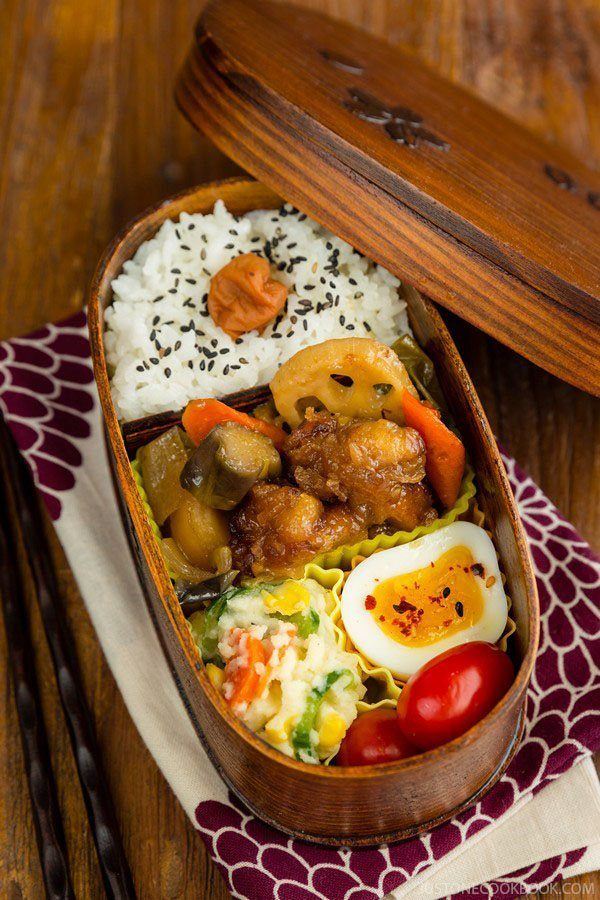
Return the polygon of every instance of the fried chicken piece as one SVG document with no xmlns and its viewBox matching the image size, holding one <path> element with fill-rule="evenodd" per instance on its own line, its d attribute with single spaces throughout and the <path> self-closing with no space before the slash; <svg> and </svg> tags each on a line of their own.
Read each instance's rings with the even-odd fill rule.
<svg viewBox="0 0 600 900">
<path fill-rule="evenodd" d="M 354 543 L 367 537 L 366 527 L 359 514 L 340 504 L 325 507 L 319 499 L 292 486 L 263 483 L 255 484 L 230 521 L 233 567 L 246 574 L 297 577 L 302 576 L 303 566 L 317 555 L 345 543 Z"/>
<path fill-rule="evenodd" d="M 370 526 L 385 524 L 395 530 L 408 530 L 437 518 L 430 493 L 424 484 L 426 455 L 423 440 L 417 431 L 384 419 L 372 420 L 344 420 L 327 412 L 308 411 L 305 420 L 286 440 L 283 451 L 295 481 L 304 490 L 327 502 L 344 502 Z"/>
</svg>

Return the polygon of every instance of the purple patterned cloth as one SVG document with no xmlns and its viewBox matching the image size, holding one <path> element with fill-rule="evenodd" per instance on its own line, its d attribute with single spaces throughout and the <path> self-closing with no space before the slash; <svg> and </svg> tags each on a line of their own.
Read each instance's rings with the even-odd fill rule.
<svg viewBox="0 0 600 900">
<path fill-rule="evenodd" d="M 539 489 L 509 457 L 503 457 L 529 540 L 538 584 L 542 614 L 540 647 L 528 696 L 526 729 L 522 744 L 504 776 L 482 800 L 455 819 L 422 836 L 382 848 L 349 851 L 323 848 L 290 838 L 259 821 L 236 800 L 203 800 L 196 808 L 196 823 L 211 855 L 223 873 L 233 895 L 250 900 L 310 900 L 376 900 L 439 861 L 472 836 L 499 821 L 512 807 L 543 787 L 600 746 L 600 561 Z M 59 521 L 66 494 L 75 488 L 84 444 L 90 433 L 89 414 L 98 403 L 89 356 L 85 316 L 83 312 L 58 325 L 49 325 L 29 336 L 0 343 L 0 401 L 16 440 L 31 466 L 51 517 Z M 586 851 L 582 848 L 487 884 L 479 896 L 539 889 L 556 879 Z"/>
</svg>

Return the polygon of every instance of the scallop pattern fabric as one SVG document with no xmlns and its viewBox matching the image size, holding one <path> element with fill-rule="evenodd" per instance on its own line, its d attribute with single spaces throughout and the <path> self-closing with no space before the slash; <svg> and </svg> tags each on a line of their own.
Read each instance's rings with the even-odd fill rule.
<svg viewBox="0 0 600 900">
<path fill-rule="evenodd" d="M 600 560 L 513 460 L 503 457 L 528 536 L 536 572 L 542 614 L 540 648 L 528 696 L 525 738 L 505 775 L 483 800 L 450 822 L 422 836 L 382 848 L 349 851 L 325 848 L 290 838 L 258 820 L 231 794 L 228 802 L 207 799 L 196 806 L 196 825 L 234 897 L 264 900 L 376 900 L 432 866 L 472 836 L 496 822 L 516 803 L 522 803 L 589 753 L 600 749 Z M 75 488 L 82 461 L 82 448 L 90 433 L 92 412 L 97 401 L 87 339 L 85 315 L 81 313 L 58 325 L 49 325 L 29 336 L 0 343 L 0 404 L 21 450 L 31 466 L 52 519 L 59 519 L 65 494 Z M 544 888 L 577 862 L 585 853 L 584 847 L 481 886 L 476 896 L 521 894 Z"/>
<path fill-rule="evenodd" d="M 3 412 L 21 450 L 31 467 L 51 518 L 57 521 L 61 512 L 61 495 L 74 488 L 78 470 L 82 463 L 81 444 L 92 433 L 88 417 L 94 408 L 96 393 L 91 363 L 85 313 L 81 312 L 57 325 L 48 325 L 24 338 L 15 338 L 0 344 L 0 401 Z"/>
</svg>

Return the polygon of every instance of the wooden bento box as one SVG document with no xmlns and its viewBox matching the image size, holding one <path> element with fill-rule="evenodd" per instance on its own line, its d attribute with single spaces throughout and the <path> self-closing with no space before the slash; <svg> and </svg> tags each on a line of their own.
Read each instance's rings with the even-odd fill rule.
<svg viewBox="0 0 600 900">
<path fill-rule="evenodd" d="M 494 785 L 515 752 L 524 726 L 526 693 L 537 649 L 539 616 L 535 581 L 523 531 L 497 446 L 471 382 L 444 323 L 428 297 L 449 308 L 559 376 L 594 393 L 600 393 L 597 235 L 599 190 L 596 176 L 573 159 L 542 143 L 468 93 L 442 79 L 408 54 L 316 14 L 264 0 L 222 0 L 207 4 L 176 89 L 176 100 L 187 118 L 254 176 L 200 186 L 149 210 L 124 229 L 104 254 L 93 279 L 89 300 L 89 323 L 95 374 L 101 400 L 116 491 L 147 604 L 177 687 L 199 738 L 224 780 L 258 817 L 296 836 L 335 845 L 356 846 L 406 838 L 456 815 Z M 186 213 L 208 213 L 218 198 L 235 214 L 279 207 L 282 197 L 401 278 L 414 336 L 433 362 L 451 414 L 459 429 L 476 476 L 477 498 L 496 546 L 517 629 L 509 644 L 517 676 L 506 694 L 484 719 L 453 742 L 401 762 L 361 767 L 314 766 L 283 756 L 242 725 L 210 682 L 180 606 L 139 493 L 130 462 L 139 443 L 158 433 L 174 416 L 159 417 L 140 431 L 120 425 L 112 401 L 103 343 L 104 313 L 112 301 L 111 283 L 124 264 L 164 221 Z M 238 393 L 232 404 L 251 409 L 258 392 Z"/>
<path fill-rule="evenodd" d="M 538 601 L 526 542 L 500 456 L 481 405 L 450 336 L 434 306 L 411 288 L 406 291 L 410 322 L 416 338 L 435 363 L 451 412 L 458 424 L 477 478 L 479 502 L 490 526 L 506 578 L 517 630 L 511 642 L 517 676 L 508 693 L 487 717 L 461 737 L 440 748 L 395 764 L 348 769 L 310 765 L 290 759 L 273 749 L 241 724 L 209 681 L 176 596 L 135 482 L 121 428 L 112 402 L 103 346 L 104 311 L 111 302 L 111 282 L 140 244 L 154 234 L 163 221 L 184 212 L 208 212 L 220 197 L 234 214 L 280 206 L 281 200 L 271 189 L 253 180 L 241 179 L 207 185 L 181 195 L 143 214 L 116 239 L 103 257 L 91 286 L 89 314 L 93 361 L 106 426 L 108 449 L 123 517 L 147 603 L 179 691 L 198 736 L 224 780 L 260 818 L 295 835 L 332 844 L 358 845 L 404 838 L 446 820 L 477 799 L 497 780 L 516 750 L 523 727 L 525 696 L 536 652 L 538 636 Z"/>
</svg>

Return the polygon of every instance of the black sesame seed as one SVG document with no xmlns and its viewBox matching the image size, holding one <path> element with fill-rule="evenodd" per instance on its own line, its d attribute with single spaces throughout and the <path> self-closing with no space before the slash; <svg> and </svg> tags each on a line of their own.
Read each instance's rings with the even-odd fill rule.
<svg viewBox="0 0 600 900">
<path fill-rule="evenodd" d="M 190 223 L 188 226 L 188 230 L 190 230 L 190 231 L 195 229 L 195 223 Z"/>
<path fill-rule="evenodd" d="M 142 365 L 137 365 L 136 368 L 136 370 L 140 372 L 144 372 L 144 366 Z"/>
<path fill-rule="evenodd" d="M 220 355 L 224 355 L 230 352 L 229 348 L 225 347 L 219 350 Z"/>
<path fill-rule="evenodd" d="M 199 364 L 199 370 L 201 371 L 205 371 L 206 367 L 206 363 L 205 360 L 201 360 Z"/>
<path fill-rule="evenodd" d="M 457 614 L 461 619 L 464 615 L 464 609 L 463 604 L 460 600 L 455 603 L 455 609 Z"/>
<path fill-rule="evenodd" d="M 176 294 L 177 293 L 177 289 L 175 288 L 171 288 L 173 289 L 169 289 L 168 293 L 172 294 Z"/>
<path fill-rule="evenodd" d="M 156 365 L 159 363 L 159 359 L 155 357 L 153 357 L 149 360 L 152 365 Z"/>
<path fill-rule="evenodd" d="M 208 367 L 208 372 L 210 372 L 214 366 L 214 360 L 213 360 L 209 362 Z"/>
<path fill-rule="evenodd" d="M 344 315 L 340 315 L 339 317 L 339 321 L 340 325 L 344 326 L 345 324 L 345 317 Z"/>
<path fill-rule="evenodd" d="M 156 330 L 154 329 L 150 332 L 150 336 L 149 337 L 152 342 L 155 340 L 156 336 Z"/>
<path fill-rule="evenodd" d="M 314 289 L 315 287 L 315 285 L 309 284 L 305 284 L 303 288 L 305 291 L 309 291 Z"/>
<path fill-rule="evenodd" d="M 229 364 L 226 364 L 223 370 L 223 375 L 227 375 L 229 372 L 230 367 Z"/>
<path fill-rule="evenodd" d="M 164 371 L 165 371 L 165 375 L 168 379 L 171 375 L 171 369 L 168 367 L 166 367 Z"/>
<path fill-rule="evenodd" d="M 451 592 L 449 587 L 444 587 L 442 594 L 443 597 L 446 598 L 450 595 L 450 591 Z"/>
<path fill-rule="evenodd" d="M 355 279 L 351 278 L 349 278 L 349 283 L 354 286 L 357 286 L 357 283 Z"/>
<path fill-rule="evenodd" d="M 191 249 L 188 245 L 182 244 L 180 244 L 181 249 L 188 251 L 192 250 Z"/>
<path fill-rule="evenodd" d="M 225 245 L 225 249 L 229 250 L 234 249 L 234 245 L 233 243 L 229 243 Z"/>
<path fill-rule="evenodd" d="M 371 327 L 367 321 L 363 321 L 363 324 L 365 328 L 368 332 L 370 332 L 372 331 Z"/>
<path fill-rule="evenodd" d="M 200 258 L 202 261 L 206 260 L 206 250 L 205 248 L 201 248 L 200 254 Z"/>
<path fill-rule="evenodd" d="M 181 340 L 177 340 L 174 345 L 174 350 L 177 351 L 181 348 L 182 344 L 182 342 Z"/>
<path fill-rule="evenodd" d="M 156 315 L 153 320 L 152 322 L 153 326 L 155 326 L 159 323 L 160 319 L 160 315 Z"/>
<path fill-rule="evenodd" d="M 196 280 L 191 278 L 186 278 L 186 282 L 191 285 L 195 285 L 196 284 Z"/>
<path fill-rule="evenodd" d="M 238 235 L 238 234 L 237 230 L 233 229 L 229 229 L 229 234 L 236 236 Z"/>
</svg>

